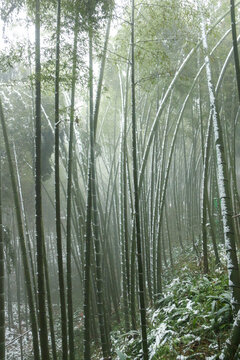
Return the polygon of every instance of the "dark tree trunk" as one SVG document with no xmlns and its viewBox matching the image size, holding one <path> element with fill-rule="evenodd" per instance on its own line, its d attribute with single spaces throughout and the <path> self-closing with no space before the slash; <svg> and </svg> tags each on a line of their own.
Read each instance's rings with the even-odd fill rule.
<svg viewBox="0 0 240 360">
<path fill-rule="evenodd" d="M 0 360 L 5 360 L 5 298 L 4 279 L 5 275 L 4 270 L 4 248 L 3 233 L 2 212 L 2 181 L 1 166 L 2 158 L 0 154 Z"/>
<path fill-rule="evenodd" d="M 61 208 L 60 189 L 59 166 L 59 162 L 60 158 L 59 153 L 59 127 L 60 123 L 59 112 L 59 75 L 60 53 L 60 40 L 61 18 L 61 0 L 58 0 L 57 5 L 57 20 L 56 43 L 56 49 L 55 72 L 55 201 L 56 231 L 57 253 L 58 274 L 59 288 L 60 298 L 61 320 L 62 342 L 62 356 L 64 360 L 67 360 L 68 356 L 67 331 L 66 303 L 65 295 L 64 278 L 63 261 L 62 246 L 61 223 Z"/>
<path fill-rule="evenodd" d="M 139 295 L 140 305 L 141 327 L 142 335 L 142 339 L 143 359 L 148 360 L 147 328 L 146 319 L 145 295 L 144 290 L 144 275 L 142 253 L 141 227 L 140 222 L 139 194 L 138 189 L 138 177 L 137 154 L 136 127 L 136 120 L 135 97 L 135 70 L 134 37 L 134 26 L 135 28 L 134 19 L 134 11 L 135 9 L 134 0 L 132 0 L 132 14 L 131 37 L 131 46 L 132 52 L 131 56 L 132 64 L 131 80 L 132 94 L 132 141 L 133 163 L 133 172 L 134 194 L 134 204 L 135 214 L 136 234 L 137 252 L 138 268 Z"/>
<path fill-rule="evenodd" d="M 41 174 L 41 77 L 40 48 L 40 1 L 36 0 L 35 29 L 35 74 L 36 78 L 35 89 L 35 157 L 35 198 L 36 220 L 36 232 L 37 254 L 37 266 L 38 300 L 39 330 L 41 353 L 42 359 L 49 360 L 48 337 L 45 303 L 45 286 L 43 266 L 43 245 L 42 222 L 42 207 Z"/>
</svg>

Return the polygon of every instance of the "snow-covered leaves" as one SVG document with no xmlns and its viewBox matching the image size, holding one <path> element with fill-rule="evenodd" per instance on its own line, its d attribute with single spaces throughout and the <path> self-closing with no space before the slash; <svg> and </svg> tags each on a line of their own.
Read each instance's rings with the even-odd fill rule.
<svg viewBox="0 0 240 360">
<path fill-rule="evenodd" d="M 214 357 L 220 350 L 220 344 L 224 339 L 232 321 L 231 304 L 231 297 L 228 291 L 227 278 L 226 270 L 221 269 L 213 275 L 208 277 L 201 275 L 192 268 L 184 267 L 180 274 L 167 286 L 163 296 L 157 300 L 157 308 L 153 309 L 148 309 L 148 330 L 149 358 L 153 360 L 162 359 L 214 359 Z M 127 359 L 136 360 L 141 358 L 141 340 L 140 335 L 136 332 L 122 335 L 118 334 L 113 334 L 113 346 L 116 351 L 117 359 Z"/>
</svg>

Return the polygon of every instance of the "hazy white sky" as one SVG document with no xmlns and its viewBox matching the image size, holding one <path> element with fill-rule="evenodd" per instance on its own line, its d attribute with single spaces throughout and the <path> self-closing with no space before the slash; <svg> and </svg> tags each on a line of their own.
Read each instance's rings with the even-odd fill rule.
<svg viewBox="0 0 240 360">
<path fill-rule="evenodd" d="M 17 16 L 17 21 L 15 21 L 13 25 L 7 24 L 6 27 L 0 18 L 0 51 L 4 50 L 4 49 L 9 47 L 9 41 L 13 43 L 20 42 L 24 40 L 28 39 L 32 42 L 34 42 L 34 36 L 35 38 L 34 29 L 34 25 L 31 24 L 30 23 L 27 30 L 26 23 L 26 12 L 22 10 Z M 121 18 L 123 14 L 123 10 L 130 0 L 116 0 L 115 14 Z M 115 35 L 122 21 L 120 20 L 113 20 L 111 28 L 111 35 Z"/>
<path fill-rule="evenodd" d="M 31 39 L 29 40 L 34 41 L 35 34 L 34 33 L 34 26 L 30 24 L 27 27 L 26 22 L 26 15 L 25 11 L 20 11 L 18 15 L 17 16 L 17 21 L 12 22 L 15 24 L 6 24 L 5 26 L 3 22 L 0 18 L 0 51 L 4 50 L 4 48 L 9 47 L 9 42 L 15 43 L 20 42 L 24 40 Z"/>
</svg>

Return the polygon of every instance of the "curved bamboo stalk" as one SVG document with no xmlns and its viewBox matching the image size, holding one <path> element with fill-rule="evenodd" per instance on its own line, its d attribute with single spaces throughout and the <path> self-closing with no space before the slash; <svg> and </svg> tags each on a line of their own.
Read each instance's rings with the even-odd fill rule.
<svg viewBox="0 0 240 360">
<path fill-rule="evenodd" d="M 229 285 L 232 295 L 232 307 L 235 313 L 237 313 L 240 307 L 240 279 L 236 251 L 236 247 L 234 233 L 234 227 L 232 215 L 232 207 L 230 187 L 228 180 L 227 165 L 225 155 L 224 145 L 222 131 L 222 127 L 217 107 L 215 90 L 212 82 L 212 78 L 210 62 L 208 54 L 208 48 L 205 29 L 204 21 L 202 18 L 202 30 L 203 48 L 205 52 L 205 57 L 207 81 L 209 93 L 211 112 L 213 119 L 213 125 L 217 160 L 218 180 L 218 185 L 221 202 L 221 213 L 223 221 L 225 245 L 227 254 Z"/>
<path fill-rule="evenodd" d="M 165 176 L 163 182 L 161 195 L 160 208 L 159 212 L 160 216 L 158 220 L 161 224 L 162 220 L 163 210 L 164 206 L 167 186 L 170 169 L 172 158 L 173 153 L 180 124 L 182 120 L 185 109 L 188 102 L 195 86 L 197 81 L 205 66 L 204 63 L 199 70 L 193 81 L 190 89 L 184 101 L 181 109 L 176 123 L 172 140 L 170 147 L 166 168 Z M 231 49 L 226 59 L 218 80 L 216 88 L 216 93 L 218 92 L 225 72 L 230 60 L 232 54 L 232 50 Z M 212 50 L 210 54 L 212 54 L 221 43 L 225 37 L 229 32 L 228 30 L 221 39 Z"/>
<path fill-rule="evenodd" d="M 144 171 L 146 166 L 147 160 L 152 142 L 154 134 L 158 126 L 158 122 L 159 118 L 163 112 L 164 108 L 172 90 L 175 84 L 185 67 L 202 43 L 201 39 L 194 48 L 192 48 L 188 55 L 187 55 L 177 71 L 161 101 L 160 105 L 155 116 L 151 129 L 143 156 L 139 174 L 139 188 L 141 189 L 143 178 Z M 230 10 L 228 10 L 228 11 L 224 13 L 222 17 L 220 17 L 212 27 L 208 30 L 207 34 L 214 30 L 215 27 L 229 14 Z M 235 3 L 235 7 L 239 5 L 240 3 L 238 1 L 236 5 Z"/>
</svg>

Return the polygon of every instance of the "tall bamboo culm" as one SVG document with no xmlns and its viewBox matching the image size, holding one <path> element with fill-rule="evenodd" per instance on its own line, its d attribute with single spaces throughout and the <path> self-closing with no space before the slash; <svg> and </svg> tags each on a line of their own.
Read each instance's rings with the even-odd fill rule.
<svg viewBox="0 0 240 360">
<path fill-rule="evenodd" d="M 135 93 L 135 56 L 134 49 L 135 43 L 134 29 L 135 23 L 134 25 L 135 5 L 134 0 L 132 0 L 132 12 L 131 35 L 131 78 L 132 100 L 132 143 L 133 165 L 133 172 L 134 194 L 134 204 L 135 214 L 136 234 L 137 252 L 138 272 L 138 279 L 139 293 L 140 309 L 141 325 L 142 339 L 143 359 L 148 360 L 147 326 L 146 321 L 145 292 L 144 291 L 144 278 L 143 269 L 142 248 L 141 233 L 140 216 L 139 197 L 138 186 L 138 177 L 137 154 L 136 125 L 136 116 Z"/>
<path fill-rule="evenodd" d="M 3 229 L 2 208 L 2 170 L 1 172 L 2 164 L 2 157 L 0 154 L 0 360 L 5 360 L 5 300 L 4 279 L 4 244 Z"/>
<path fill-rule="evenodd" d="M 67 328 L 66 303 L 65 294 L 64 277 L 63 262 L 62 245 L 61 222 L 61 209 L 60 188 L 59 165 L 60 156 L 59 153 L 59 127 L 60 123 L 59 112 L 59 80 L 60 50 L 60 41 L 61 19 L 61 0 L 57 0 L 57 18 L 56 41 L 56 48 L 55 71 L 55 205 L 56 227 L 57 258 L 58 272 L 59 291 L 60 299 L 61 321 L 62 341 L 62 359 L 67 360 L 68 358 Z"/>
<path fill-rule="evenodd" d="M 43 252 L 43 243 L 44 239 L 42 229 L 42 211 L 41 166 L 41 73 L 40 50 L 40 1 L 36 0 L 35 6 L 35 200 L 36 222 L 36 233 L 37 255 L 37 280 L 38 302 L 38 309 L 39 331 L 41 354 L 42 360 L 49 360 L 48 335 L 45 302 L 45 283 L 44 279 Z"/>
<path fill-rule="evenodd" d="M 221 205 L 221 214 L 223 222 L 223 228 L 226 252 L 227 254 L 227 262 L 229 281 L 229 287 L 231 291 L 232 299 L 232 307 L 235 314 L 237 313 L 240 308 L 240 280 L 237 256 L 236 251 L 236 242 L 234 233 L 233 214 L 233 210 L 231 198 L 231 193 L 228 175 L 226 158 L 222 130 L 222 126 L 218 111 L 214 85 L 213 86 L 210 60 L 208 54 L 208 47 L 204 21 L 202 17 L 201 27 L 202 29 L 202 37 L 205 60 L 207 82 L 209 94 L 211 113 L 213 120 L 213 127 L 214 131 L 216 155 L 217 169 L 217 177 L 219 193 Z"/>
</svg>

